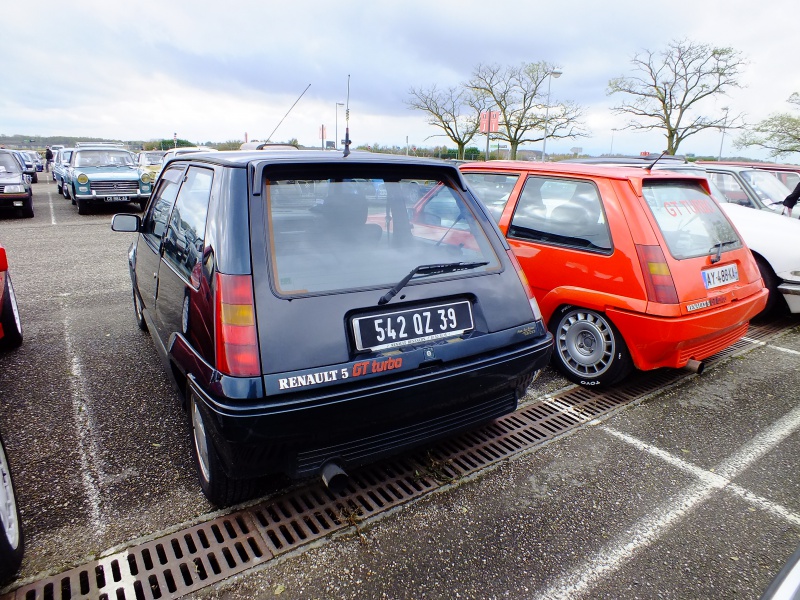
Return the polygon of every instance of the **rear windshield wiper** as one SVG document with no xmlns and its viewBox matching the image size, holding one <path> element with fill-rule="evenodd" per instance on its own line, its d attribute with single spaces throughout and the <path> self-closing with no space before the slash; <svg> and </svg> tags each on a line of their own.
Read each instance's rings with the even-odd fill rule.
<svg viewBox="0 0 800 600">
<path fill-rule="evenodd" d="M 387 303 L 414 277 L 418 275 L 429 276 L 465 270 L 471 270 L 489 264 L 488 260 L 480 262 L 459 262 L 421 265 L 414 268 L 401 280 L 379 299 L 378 305 L 382 305 Z"/>
<path fill-rule="evenodd" d="M 714 245 L 709 251 L 710 252 L 716 250 L 716 254 L 710 261 L 713 265 L 721 260 L 721 256 L 722 250 L 724 246 L 734 244 L 738 242 L 738 240 L 731 240 L 729 241 L 721 241 Z"/>
</svg>

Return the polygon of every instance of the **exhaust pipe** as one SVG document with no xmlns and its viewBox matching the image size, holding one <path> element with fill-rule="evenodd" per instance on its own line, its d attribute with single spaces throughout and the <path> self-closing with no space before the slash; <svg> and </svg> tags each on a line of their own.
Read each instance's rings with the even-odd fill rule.
<svg viewBox="0 0 800 600">
<path fill-rule="evenodd" d="M 698 361 L 691 358 L 687 363 L 684 368 L 689 371 L 690 371 L 699 375 L 703 373 L 706 364 L 702 361 Z"/>
<path fill-rule="evenodd" d="M 344 490 L 347 481 L 349 477 L 343 469 L 334 461 L 328 461 L 321 467 L 321 478 L 326 487 L 333 493 L 338 494 Z"/>
</svg>

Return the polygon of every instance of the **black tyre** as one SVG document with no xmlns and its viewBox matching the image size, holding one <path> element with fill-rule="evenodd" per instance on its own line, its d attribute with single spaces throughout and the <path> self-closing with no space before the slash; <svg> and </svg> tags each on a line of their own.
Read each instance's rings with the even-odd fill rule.
<svg viewBox="0 0 800 600">
<path fill-rule="evenodd" d="M 61 190 L 61 192 L 65 199 L 70 199 L 70 196 L 68 187 L 62 179 Z M 73 203 L 74 205 L 74 201 L 73 199 Z"/>
<path fill-rule="evenodd" d="M 89 213 L 89 209 L 88 204 L 86 200 L 74 200 L 73 203 L 77 204 L 78 215 L 85 215 Z"/>
<path fill-rule="evenodd" d="M 760 316 L 769 316 L 788 311 L 788 307 L 785 300 L 782 295 L 777 289 L 780 281 L 767 261 L 760 256 L 755 256 L 758 267 L 765 286 L 769 291 L 767 303 Z"/>
<path fill-rule="evenodd" d="M 23 338 L 23 332 L 16 298 L 10 275 L 7 271 L 5 278 L 2 311 L 0 314 L 0 321 L 4 334 L 0 341 L 0 349 L 5 350 L 13 349 L 18 347 L 22 344 Z"/>
<path fill-rule="evenodd" d="M 602 313 L 573 306 L 566 306 L 556 311 L 551 321 L 551 329 L 555 339 L 554 364 L 567 378 L 576 383 L 589 387 L 606 386 L 619 382 L 633 370 L 633 364 L 628 349 L 618 330 Z"/>
<path fill-rule="evenodd" d="M 24 551 L 24 539 L 22 531 L 20 515 L 14 491 L 13 480 L 2 440 L 0 437 L 0 582 L 4 581 L 16 573 L 21 563 Z"/>
<path fill-rule="evenodd" d="M 204 494 L 210 502 L 218 507 L 224 507 L 241 502 L 253 496 L 256 491 L 256 480 L 248 479 L 231 479 L 224 471 L 221 461 L 212 441 L 208 436 L 202 411 L 197 402 L 196 395 L 190 391 L 188 408 L 192 427 L 192 447 L 200 485 Z"/>
<path fill-rule="evenodd" d="M 32 176 L 32 183 L 38 183 L 38 173 L 34 172 L 34 173 Z"/>
<path fill-rule="evenodd" d="M 63 191 L 61 182 L 60 181 L 55 179 L 55 176 L 54 179 L 56 182 L 57 191 L 58 193 L 63 195 Z"/>
<path fill-rule="evenodd" d="M 31 194 L 26 201 L 22 209 L 22 214 L 24 218 L 33 218 L 34 216 L 33 200 Z"/>
<path fill-rule="evenodd" d="M 136 321 L 139 328 L 143 331 L 148 331 L 147 325 L 143 315 L 141 303 L 139 299 L 138 294 L 134 288 L 132 291 L 132 297 Z"/>
</svg>

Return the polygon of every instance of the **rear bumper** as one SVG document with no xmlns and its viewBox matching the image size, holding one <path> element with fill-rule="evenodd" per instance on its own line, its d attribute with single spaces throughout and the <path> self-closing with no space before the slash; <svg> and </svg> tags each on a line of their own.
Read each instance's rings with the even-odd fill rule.
<svg viewBox="0 0 800 600">
<path fill-rule="evenodd" d="M 257 406 L 230 405 L 212 397 L 201 388 L 193 377 L 189 377 L 189 385 L 203 414 L 207 430 L 230 477 L 254 477 L 282 471 L 294 477 L 314 475 L 327 460 L 337 460 L 344 468 L 353 467 L 469 429 L 513 411 L 536 373 L 548 364 L 552 347 L 552 336 L 548 334 L 531 343 L 496 351 L 451 364 L 424 367 L 403 373 L 401 377 L 368 380 L 304 393 L 299 401 L 286 394 L 269 405 L 262 398 Z"/>
<path fill-rule="evenodd" d="M 800 312 L 800 284 L 786 282 L 779 285 L 777 289 L 783 296 L 789 308 L 790 312 L 795 313 Z"/>
<path fill-rule="evenodd" d="M 650 370 L 663 367 L 684 368 L 690 359 L 702 360 L 728 347 L 737 341 L 746 333 L 750 320 L 761 312 L 766 304 L 768 290 L 764 288 L 757 293 L 723 307 L 688 316 L 669 318 L 609 309 L 607 313 L 621 333 L 630 351 L 635 366 L 641 370 Z"/>
</svg>

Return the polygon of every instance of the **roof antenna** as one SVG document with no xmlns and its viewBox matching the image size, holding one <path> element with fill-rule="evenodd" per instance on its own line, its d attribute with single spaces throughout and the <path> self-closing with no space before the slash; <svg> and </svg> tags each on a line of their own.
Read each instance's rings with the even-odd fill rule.
<svg viewBox="0 0 800 600">
<path fill-rule="evenodd" d="M 350 76 L 348 73 L 347 87 L 346 112 L 345 116 L 346 120 L 346 125 L 344 145 L 343 157 L 347 157 L 350 153 L 350 145 L 351 141 L 349 137 L 349 104 L 350 82 Z"/>
<path fill-rule="evenodd" d="M 647 167 L 646 168 L 647 171 L 651 171 L 656 164 L 667 152 L 667 150 L 665 150 Z"/>
<path fill-rule="evenodd" d="M 266 141 L 269 142 L 271 141 L 271 138 L 291 111 L 310 87 L 312 85 L 308 83 L 308 85 L 300 95 L 284 116 L 272 132 L 268 137 Z"/>
</svg>

